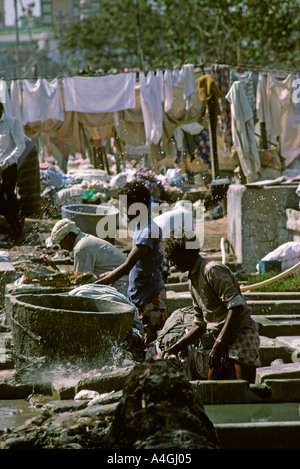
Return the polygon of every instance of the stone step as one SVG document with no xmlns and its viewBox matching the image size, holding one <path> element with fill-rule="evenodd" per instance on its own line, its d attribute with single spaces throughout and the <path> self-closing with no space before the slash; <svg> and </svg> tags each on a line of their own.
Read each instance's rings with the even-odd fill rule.
<svg viewBox="0 0 300 469">
<path fill-rule="evenodd" d="M 274 315 L 268 315 L 264 316 L 260 315 L 252 315 L 252 318 L 258 323 L 259 329 L 259 334 L 266 336 L 270 338 L 275 338 L 279 336 L 294 336 L 300 334 L 300 315 L 284 315 L 278 316 Z"/>
<path fill-rule="evenodd" d="M 277 449 L 299 449 L 300 433 L 300 421 L 295 421 L 291 422 L 252 422 L 242 423 L 214 424 L 220 443 L 222 449 Z"/>
<path fill-rule="evenodd" d="M 263 384 L 250 384 L 246 381 L 242 380 L 212 381 L 203 380 L 195 381 L 191 381 L 201 396 L 202 401 L 204 405 L 235 404 L 241 404 L 277 402 L 300 402 L 300 379 L 284 379 L 266 379 Z"/>
<path fill-rule="evenodd" d="M 256 379 L 256 383 L 262 383 L 267 380 L 274 379 L 300 379 L 300 362 L 294 362 L 296 363 L 291 363 L 276 365 L 275 366 L 261 367 L 257 368 Z"/>
<path fill-rule="evenodd" d="M 280 315 L 287 314 L 300 314 L 300 300 L 276 300 L 272 301 L 268 300 L 247 300 L 248 305 L 252 308 L 252 314 L 261 315 L 265 315 L 276 314 Z M 179 308 L 191 306 L 192 304 L 192 300 L 190 292 L 182 290 L 181 292 L 179 288 L 179 291 L 169 290 L 167 292 L 167 298 L 168 312 L 170 313 L 174 311 Z"/>
</svg>

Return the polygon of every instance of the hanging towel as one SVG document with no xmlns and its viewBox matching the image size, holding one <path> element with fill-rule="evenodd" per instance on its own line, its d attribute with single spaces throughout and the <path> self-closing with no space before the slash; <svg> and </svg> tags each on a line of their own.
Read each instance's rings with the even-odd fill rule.
<svg viewBox="0 0 300 469">
<path fill-rule="evenodd" d="M 294 89 L 292 85 L 294 78 L 292 74 L 290 74 L 283 80 L 268 72 L 267 85 L 267 92 L 270 114 L 270 128 L 266 128 L 270 134 L 270 140 L 275 143 L 278 136 L 280 140 L 280 151 L 285 160 L 285 165 L 289 166 L 300 153 L 300 124 L 297 120 L 295 106 L 293 102 L 293 93 Z"/>
<path fill-rule="evenodd" d="M 232 127 L 232 132 L 234 148 L 237 152 L 242 170 L 248 182 L 254 182 L 258 177 L 257 173 L 260 168 L 260 159 L 257 144 L 255 138 L 253 114 L 243 86 L 241 82 L 237 81 L 234 82 L 226 96 L 231 105 Z"/>
<path fill-rule="evenodd" d="M 185 64 L 180 71 L 179 78 L 181 82 L 182 80 L 184 84 L 183 97 L 184 99 L 188 99 L 195 91 L 196 87 L 196 80 L 194 70 L 194 65 L 190 64 Z"/>
<path fill-rule="evenodd" d="M 221 98 L 221 93 L 211 75 L 204 75 L 198 79 L 198 84 L 199 96 L 202 101 L 206 101 L 213 98 L 214 96 L 215 108 L 215 116 L 217 116 L 221 114 L 221 112 L 219 102 L 219 98 Z"/>
<path fill-rule="evenodd" d="M 253 112 L 256 108 L 256 95 L 255 97 L 256 91 L 254 85 L 254 73 L 251 71 L 247 71 L 243 73 L 239 73 L 234 69 L 230 69 L 230 87 L 232 86 L 233 82 L 237 81 L 241 82 L 244 88 L 246 96 Z"/>
<path fill-rule="evenodd" d="M 22 119 L 21 104 L 21 97 L 20 82 L 17 80 L 13 80 L 11 83 L 10 93 L 11 99 L 12 113 L 13 117 L 17 118 L 21 125 L 23 125 Z"/>
<path fill-rule="evenodd" d="M 140 72 L 139 76 L 140 82 L 140 98 L 141 106 L 144 122 L 146 140 L 146 144 L 149 145 L 152 143 L 157 144 L 162 137 L 163 127 L 163 109 L 161 99 L 161 94 L 157 79 L 156 78 L 153 71 L 149 71 L 146 78 L 144 72 Z"/>
<path fill-rule="evenodd" d="M 135 108 L 135 95 L 136 73 L 122 73 L 124 74 L 111 75 L 100 77 L 72 77 L 63 79 L 63 85 L 65 101 L 65 110 L 90 113 L 98 113 L 115 112 L 127 109 L 131 109 Z"/>
<path fill-rule="evenodd" d="M 294 91 L 293 92 L 293 101 L 295 105 L 296 111 L 296 118 L 298 123 L 300 123 L 300 73 L 299 73 L 293 82 L 293 87 Z"/>
<path fill-rule="evenodd" d="M 38 79 L 35 83 L 31 83 L 28 79 L 23 81 L 23 105 L 22 120 L 24 125 L 29 122 L 39 121 L 44 122 L 49 119 L 54 119 L 64 121 L 64 116 L 59 80 L 56 78 L 50 82 L 45 79 Z"/>
<path fill-rule="evenodd" d="M 230 88 L 229 83 L 229 68 L 227 65 L 214 64 L 212 67 L 212 77 L 214 80 L 222 95 L 219 101 L 221 113 L 220 120 L 220 129 L 222 133 L 222 137 L 227 149 L 230 150 L 232 141 L 231 124 L 231 117 L 230 104 L 225 97 L 228 92 Z"/>
<path fill-rule="evenodd" d="M 172 72 L 169 70 L 165 70 L 164 75 L 164 110 L 166 113 L 170 111 L 172 107 L 173 98 L 172 83 Z"/>
<path fill-rule="evenodd" d="M 11 103 L 9 94 L 7 84 L 5 80 L 0 79 L 0 102 L 2 102 L 4 106 L 4 111 L 8 116 L 13 117 L 12 112 Z"/>
<path fill-rule="evenodd" d="M 164 76 L 162 70 L 158 70 L 156 73 L 156 77 L 158 84 L 159 90 L 161 97 L 161 101 L 163 104 L 164 100 Z"/>
<path fill-rule="evenodd" d="M 256 97 L 256 107 L 257 117 L 260 122 L 264 122 L 266 124 L 266 128 L 269 129 L 271 125 L 270 116 L 270 112 L 267 93 L 267 77 L 261 71 L 259 74 L 258 81 Z"/>
</svg>

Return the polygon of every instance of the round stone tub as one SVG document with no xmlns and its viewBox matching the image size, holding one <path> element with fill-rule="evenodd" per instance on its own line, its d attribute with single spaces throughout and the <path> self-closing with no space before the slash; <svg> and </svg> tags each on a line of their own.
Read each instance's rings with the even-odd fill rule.
<svg viewBox="0 0 300 469">
<path fill-rule="evenodd" d="M 127 304 L 90 298 L 51 293 L 52 294 L 29 294 L 11 295 L 9 299 L 11 308 L 9 321 L 12 333 L 16 370 L 21 369 L 34 363 L 53 364 L 70 364 L 79 365 L 84 368 L 101 367 L 109 361 L 129 336 L 132 330 L 135 308 Z"/>
</svg>

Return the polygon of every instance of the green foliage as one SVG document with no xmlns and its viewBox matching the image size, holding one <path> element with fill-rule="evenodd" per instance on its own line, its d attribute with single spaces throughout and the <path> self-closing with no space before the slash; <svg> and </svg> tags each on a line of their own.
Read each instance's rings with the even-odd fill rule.
<svg viewBox="0 0 300 469">
<path fill-rule="evenodd" d="M 284 69 L 300 69 L 300 8 L 298 0 L 221 0 L 217 2 L 209 0 L 101 0 L 101 8 L 99 12 L 75 25 L 65 31 L 61 43 L 62 49 L 68 51 L 74 59 L 75 66 L 80 63 L 77 57 L 79 51 L 84 51 L 84 66 L 107 71 L 112 69 L 121 70 L 135 67 L 148 69 L 181 66 L 185 63 L 226 63 L 230 65 L 245 65 L 268 66 Z"/>
<path fill-rule="evenodd" d="M 275 281 L 263 287 L 260 287 L 251 291 L 270 292 L 300 292 L 300 273 L 296 272 L 285 277 L 281 279 Z M 252 278 L 247 280 L 247 285 L 252 285 L 274 277 L 279 273 L 274 271 L 275 272 L 267 272 L 267 273 L 251 277 Z"/>
</svg>

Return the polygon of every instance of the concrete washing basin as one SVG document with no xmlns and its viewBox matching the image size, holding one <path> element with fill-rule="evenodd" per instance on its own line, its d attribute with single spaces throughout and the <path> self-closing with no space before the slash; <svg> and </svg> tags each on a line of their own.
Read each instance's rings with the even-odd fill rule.
<svg viewBox="0 0 300 469">
<path fill-rule="evenodd" d="M 114 349 L 121 346 L 128 337 L 132 330 L 135 309 L 131 305 L 85 297 L 74 297 L 67 294 L 22 294 L 10 296 L 11 312 L 9 321 L 12 333 L 15 355 L 16 370 L 20 369 L 26 364 L 43 357 L 45 363 L 74 364 L 80 363 L 82 367 L 97 367 L 106 363 L 111 359 Z"/>
</svg>

